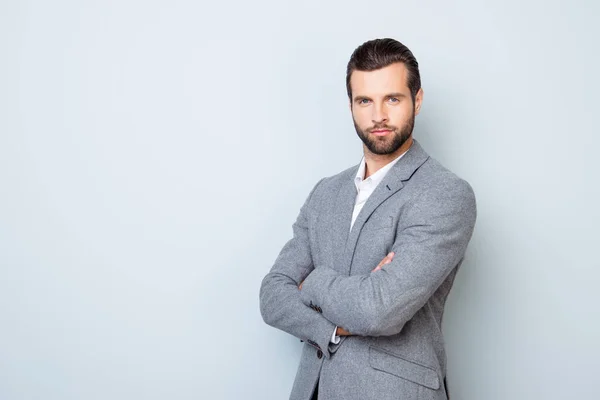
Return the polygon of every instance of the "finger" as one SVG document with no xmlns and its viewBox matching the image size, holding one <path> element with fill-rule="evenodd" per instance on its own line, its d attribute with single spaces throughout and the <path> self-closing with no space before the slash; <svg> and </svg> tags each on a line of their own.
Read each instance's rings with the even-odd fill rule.
<svg viewBox="0 0 600 400">
<path fill-rule="evenodd" d="M 391 253 L 387 253 L 389 254 L 385 256 L 378 265 L 379 266 L 383 265 L 384 264 L 389 260 L 390 260 L 390 257 Z"/>
<path fill-rule="evenodd" d="M 381 261 L 372 271 L 373 272 L 374 272 L 381 269 L 383 266 L 389 263 L 393 260 L 394 252 L 391 252 L 387 254 Z"/>
<path fill-rule="evenodd" d="M 392 262 L 393 260 L 393 253 L 390 253 L 391 255 L 386 256 L 380 263 L 376 268 L 378 270 L 382 268 L 384 266 Z"/>
<path fill-rule="evenodd" d="M 375 268 L 372 272 L 374 272 L 382 269 L 382 267 L 392 262 L 390 261 L 392 260 L 386 260 L 386 261 L 381 263 L 376 267 Z"/>
</svg>

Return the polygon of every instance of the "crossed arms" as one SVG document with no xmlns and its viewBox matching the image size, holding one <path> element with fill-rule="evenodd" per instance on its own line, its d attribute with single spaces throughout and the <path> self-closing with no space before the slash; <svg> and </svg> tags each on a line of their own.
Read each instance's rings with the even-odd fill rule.
<svg viewBox="0 0 600 400">
<path fill-rule="evenodd" d="M 456 184 L 446 185 L 442 188 L 426 188 L 418 198 L 420 202 L 409 205 L 403 213 L 403 220 L 410 222 L 399 228 L 392 249 L 394 256 L 383 260 L 370 274 L 347 276 L 325 266 L 314 267 L 312 259 L 308 235 L 308 223 L 312 197 L 320 182 L 313 188 L 293 225 L 293 237 L 284 245 L 271 270 L 263 279 L 260 291 L 260 308 L 263 319 L 268 324 L 312 343 L 323 350 L 328 348 L 330 339 L 335 326 L 344 327 L 338 332 L 364 336 L 387 336 L 399 333 L 403 327 L 429 299 L 462 258 L 473 231 L 476 215 L 475 198 L 471 188 L 465 181 L 457 180 Z M 318 305 L 318 313 L 311 306 Z M 328 358 L 329 352 L 323 351 Z"/>
</svg>

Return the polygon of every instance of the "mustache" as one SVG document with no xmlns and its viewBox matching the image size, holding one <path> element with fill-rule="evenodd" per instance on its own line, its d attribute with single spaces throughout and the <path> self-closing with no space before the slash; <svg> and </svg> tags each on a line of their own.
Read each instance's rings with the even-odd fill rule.
<svg viewBox="0 0 600 400">
<path fill-rule="evenodd" d="M 388 125 L 375 125 L 372 127 L 367 129 L 366 131 L 370 133 L 375 130 L 386 130 L 397 131 L 397 127 Z"/>
</svg>

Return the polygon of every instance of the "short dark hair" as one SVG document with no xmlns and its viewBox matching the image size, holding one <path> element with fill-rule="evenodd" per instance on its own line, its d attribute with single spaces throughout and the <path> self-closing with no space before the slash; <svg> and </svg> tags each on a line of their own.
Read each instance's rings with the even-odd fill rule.
<svg viewBox="0 0 600 400">
<path fill-rule="evenodd" d="M 352 100 L 352 92 L 350 82 L 352 72 L 356 70 L 363 71 L 372 71 L 380 69 L 399 62 L 404 64 L 408 71 L 408 80 L 407 84 L 411 92 L 413 103 L 417 93 L 421 87 L 421 80 L 417 61 L 412 52 L 404 45 L 395 39 L 387 38 L 370 40 L 364 43 L 355 49 L 351 56 L 347 66 L 346 75 L 346 86 L 349 99 Z"/>
</svg>

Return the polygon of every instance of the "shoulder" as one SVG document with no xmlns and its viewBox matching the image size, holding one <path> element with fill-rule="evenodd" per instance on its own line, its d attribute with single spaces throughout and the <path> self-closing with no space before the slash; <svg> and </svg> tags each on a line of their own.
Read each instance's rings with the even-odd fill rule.
<svg viewBox="0 0 600 400">
<path fill-rule="evenodd" d="M 352 182 L 354 176 L 355 176 L 358 165 L 355 165 L 344 170 L 334 175 L 321 178 L 316 184 L 313 189 L 312 193 L 313 197 L 317 197 L 318 198 L 335 196 L 338 192 L 344 183 Z"/>
<path fill-rule="evenodd" d="M 437 209 L 444 208 L 456 211 L 462 210 L 463 212 L 476 213 L 476 199 L 474 191 L 471 185 L 465 180 L 444 166 L 438 161 L 432 157 L 430 157 L 415 173 L 408 184 L 413 185 L 415 189 L 414 203 L 417 208 L 432 208 Z"/>
</svg>

